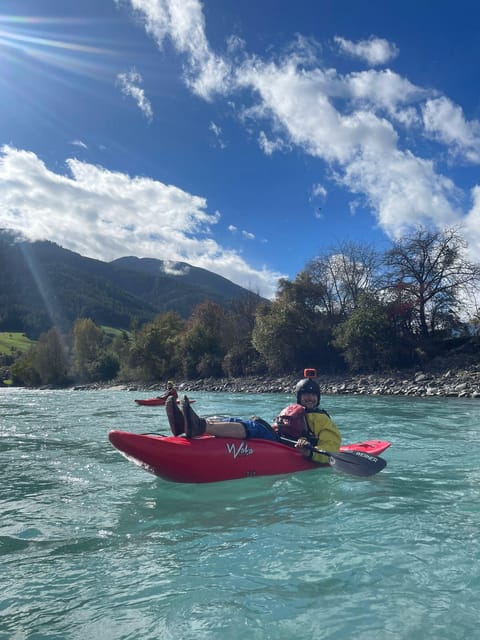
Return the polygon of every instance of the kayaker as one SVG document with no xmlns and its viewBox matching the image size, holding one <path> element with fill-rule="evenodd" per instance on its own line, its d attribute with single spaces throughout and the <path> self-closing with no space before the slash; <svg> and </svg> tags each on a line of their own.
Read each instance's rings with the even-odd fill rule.
<svg viewBox="0 0 480 640">
<path fill-rule="evenodd" d="M 281 412 L 273 427 L 261 418 L 255 417 L 248 419 L 234 417 L 219 421 L 199 417 L 191 407 L 186 395 L 181 403 L 181 410 L 173 399 L 167 399 L 166 410 L 171 430 L 175 436 L 184 433 L 189 438 L 206 434 L 218 437 L 239 439 L 258 438 L 278 441 L 285 437 L 296 442 L 294 446 L 300 449 L 303 455 L 321 463 L 329 462 L 326 456 L 312 452 L 312 445 L 321 449 L 333 452 L 338 451 L 341 443 L 340 432 L 326 411 L 319 408 L 321 394 L 319 384 L 310 378 L 306 378 L 299 381 L 296 386 L 297 405 L 291 405 Z"/>
<path fill-rule="evenodd" d="M 178 398 L 178 394 L 173 382 L 173 381 L 169 380 L 166 385 L 166 389 L 162 396 L 158 396 L 158 398 L 166 400 L 168 397 L 172 397 L 176 399 Z"/>
</svg>

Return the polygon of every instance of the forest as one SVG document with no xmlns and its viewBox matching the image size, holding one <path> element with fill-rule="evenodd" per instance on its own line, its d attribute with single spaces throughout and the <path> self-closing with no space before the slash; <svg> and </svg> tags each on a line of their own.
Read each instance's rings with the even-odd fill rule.
<svg viewBox="0 0 480 640">
<path fill-rule="evenodd" d="M 41 335 L 26 353 L 3 356 L 0 365 L 15 385 L 38 386 L 65 386 L 82 383 L 105 382 L 144 382 L 185 379 L 253 376 L 268 372 L 289 373 L 311 365 L 323 373 L 378 372 L 419 366 L 468 342 L 476 345 L 476 331 L 479 319 L 476 300 L 480 279 L 480 266 L 468 260 L 467 246 L 458 229 L 432 230 L 421 227 L 395 241 L 382 253 L 365 244 L 341 242 L 308 262 L 294 280 L 280 279 L 274 301 L 265 301 L 253 293 L 237 299 L 226 309 L 208 299 L 195 307 L 187 320 L 174 311 L 161 312 L 150 322 L 133 324 L 128 330 L 109 332 L 88 317 L 78 317 L 68 333 L 53 326 Z"/>
</svg>

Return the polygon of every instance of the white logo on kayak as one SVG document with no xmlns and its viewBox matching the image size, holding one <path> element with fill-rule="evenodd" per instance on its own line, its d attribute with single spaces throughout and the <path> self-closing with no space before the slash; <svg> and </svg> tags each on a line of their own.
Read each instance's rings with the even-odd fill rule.
<svg viewBox="0 0 480 640">
<path fill-rule="evenodd" d="M 248 447 L 246 443 L 242 441 L 241 445 L 237 445 L 233 443 L 226 443 L 227 453 L 233 454 L 233 458 L 235 459 L 239 456 L 245 456 L 253 454 L 253 448 Z"/>
</svg>

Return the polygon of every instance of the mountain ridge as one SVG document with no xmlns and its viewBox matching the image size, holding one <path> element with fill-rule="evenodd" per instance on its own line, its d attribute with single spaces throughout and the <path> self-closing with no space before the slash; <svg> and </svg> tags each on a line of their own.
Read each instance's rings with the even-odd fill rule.
<svg viewBox="0 0 480 640">
<path fill-rule="evenodd" d="M 182 262 L 172 262 L 154 258 L 122 257 L 109 262 L 87 257 L 49 241 L 29 242 L 6 230 L 0 230 L 0 272 L 4 273 L 0 281 L 0 331 L 21 331 L 36 336 L 54 325 L 66 332 L 78 317 L 88 317 L 98 324 L 127 329 L 134 323 L 142 323 L 152 320 L 156 315 L 170 311 L 176 312 L 186 320 L 196 305 L 209 300 L 226 309 L 236 300 L 245 296 L 253 296 L 259 301 L 264 300 L 260 296 L 213 272 Z"/>
</svg>

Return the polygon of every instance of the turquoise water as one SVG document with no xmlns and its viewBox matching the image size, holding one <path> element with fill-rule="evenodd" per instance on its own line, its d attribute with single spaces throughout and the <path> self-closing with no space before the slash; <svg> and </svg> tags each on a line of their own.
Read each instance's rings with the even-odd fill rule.
<svg viewBox="0 0 480 640">
<path fill-rule="evenodd" d="M 32 640 L 249 639 L 461 640 L 478 637 L 480 486 L 480 400 L 355 397 L 324 397 L 324 404 L 341 429 L 346 443 L 370 438 L 391 440 L 393 446 L 384 453 L 389 465 L 381 474 L 365 480 L 322 469 L 293 475 L 250 479 L 210 485 L 183 485 L 164 482 L 125 460 L 109 443 L 106 435 L 112 427 L 140 432 L 167 431 L 164 408 L 136 406 L 133 401 L 140 394 L 118 391 L 92 392 L 4 390 L 0 392 L 0 640 Z M 200 413 L 275 416 L 291 398 L 284 395 L 241 395 L 196 393 L 196 408 Z"/>
</svg>

